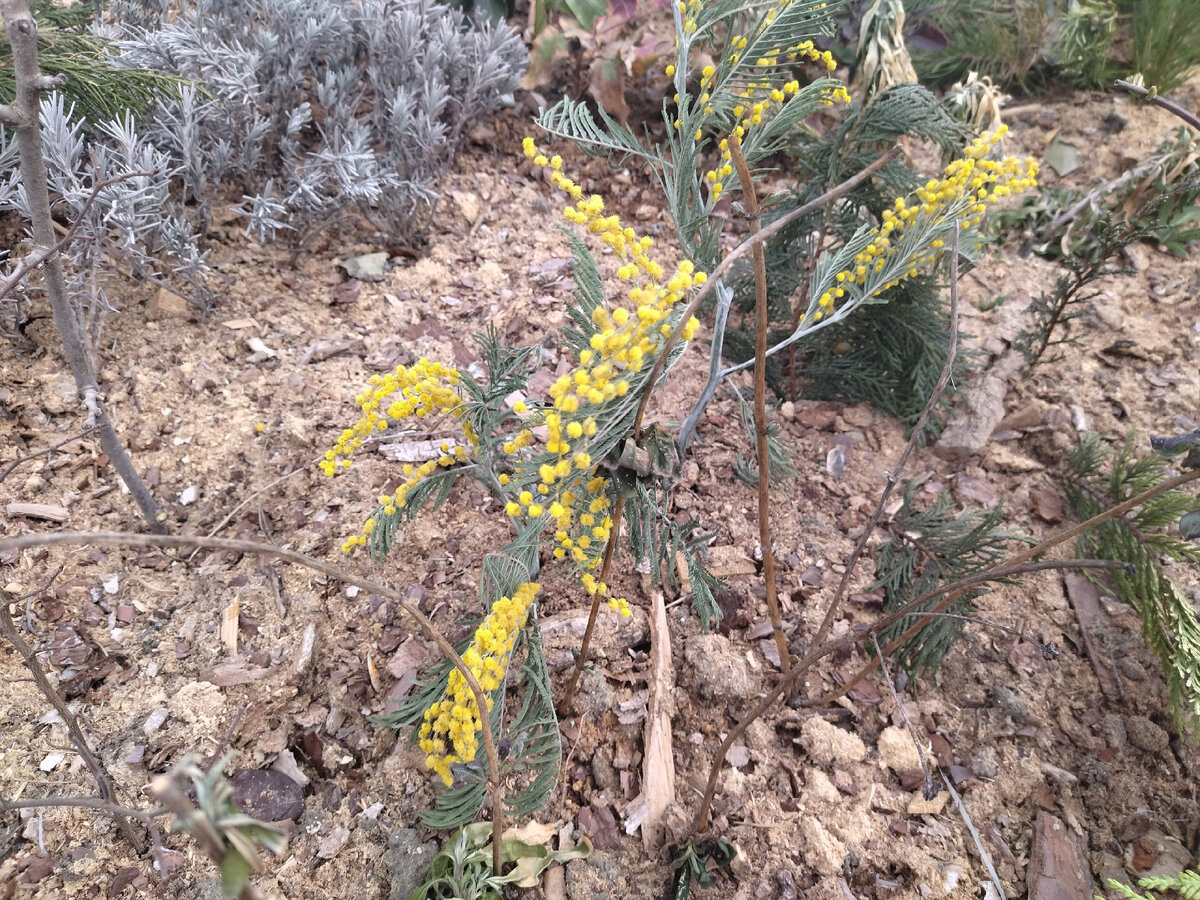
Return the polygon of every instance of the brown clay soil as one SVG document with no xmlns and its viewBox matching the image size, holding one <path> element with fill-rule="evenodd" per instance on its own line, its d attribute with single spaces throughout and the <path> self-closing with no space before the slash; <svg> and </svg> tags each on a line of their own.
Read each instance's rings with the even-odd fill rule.
<svg viewBox="0 0 1200 900">
<path fill-rule="evenodd" d="M 1163 679 L 1130 611 L 1104 595 L 1090 608 L 1086 638 L 1061 573 L 1047 572 L 990 591 L 978 603 L 984 617 L 1062 648 L 1056 663 L 1009 634 L 970 626 L 935 678 L 899 691 L 903 712 L 877 674 L 827 709 L 776 708 L 751 728 L 722 770 L 712 826 L 737 846 L 737 860 L 698 896 L 747 898 L 994 897 L 981 846 L 1011 898 L 1035 887 L 1035 835 L 1061 853 L 1075 846 L 1092 875 L 1075 884 L 1065 856 L 1034 896 L 1087 896 L 1103 877 L 1177 869 L 1195 861 L 1200 817 L 1197 747 L 1171 727 Z M 517 159 L 526 110 L 490 121 L 443 179 L 427 253 L 398 260 L 380 284 L 346 280 L 337 260 L 381 248 L 359 236 L 322 245 L 300 259 L 243 240 L 231 218 L 213 256 L 217 306 L 205 317 L 135 294 L 107 324 L 99 365 L 113 417 L 178 533 L 257 539 L 337 563 L 406 592 L 449 634 L 473 613 L 482 556 L 508 538 L 503 512 L 469 481 L 438 512 L 418 517 L 383 565 L 339 552 L 395 476 L 395 464 L 371 452 L 334 480 L 314 465 L 354 415 L 353 398 L 368 376 L 425 357 L 467 367 L 476 358 L 471 334 L 493 324 L 509 341 L 554 346 L 572 284 L 551 186 Z M 185 756 L 238 750 L 230 771 L 277 767 L 305 782 L 303 809 L 287 826 L 288 845 L 254 881 L 263 891 L 291 898 L 403 898 L 409 872 L 445 836 L 423 830 L 416 817 L 435 792 L 419 754 L 367 721 L 395 701 L 398 679 L 434 650 L 391 603 L 305 569 L 234 554 L 106 547 L 44 548 L 1 561 L 6 600 L 117 785 L 120 803 L 148 809 L 147 781 Z M 962 279 L 964 329 L 974 335 L 990 397 L 963 415 L 1000 417 L 983 447 L 964 456 L 924 448 L 905 474 L 973 509 L 1003 501 L 1011 524 L 1041 537 L 1071 523 L 1056 507 L 1056 471 L 1085 427 L 1112 439 L 1195 428 L 1200 340 L 1200 257 L 1181 260 L 1146 244 L 1131 252 L 1132 274 L 1107 280 L 1061 359 L 1022 373 L 1004 360 L 1029 298 L 1052 284 L 1055 267 L 1008 245 Z M 667 597 L 674 681 L 672 724 L 676 795 L 666 817 L 666 840 L 685 834 L 719 741 L 776 676 L 756 563 L 756 492 L 733 475 L 735 458 L 752 452 L 732 401 L 712 404 L 675 497 L 676 508 L 715 529 L 714 568 L 729 581 L 726 627 L 705 635 L 685 598 Z M 628 622 L 604 615 L 592 670 L 563 729 L 565 762 L 558 789 L 538 818 L 596 845 L 590 858 L 566 865 L 565 895 L 576 899 L 661 897 L 669 863 L 623 827 L 641 785 L 651 591 L 628 563 L 614 580 L 637 607 Z M 793 447 L 798 479 L 773 493 L 772 520 L 784 620 L 798 648 L 813 634 L 834 592 L 850 550 L 905 443 L 902 427 L 866 405 L 793 402 L 772 413 Z M 185 835 L 167 836 L 168 884 L 122 839 L 110 818 L 86 809 L 52 808 L 0 814 L 0 897 L 219 897 L 217 870 Z M 25 462 L 0 482 L 0 534 L 139 530 L 139 513 L 90 437 Z M 8 644 L 0 648 L 0 797 L 17 799 L 97 793 L 66 732 Z M 1076 185 L 1111 177 L 1177 125 L 1166 112 L 1095 93 L 1048 101 L 1013 121 L 1008 151 L 1038 155 L 1055 132 L 1085 150 Z M 4 465 L 77 434 L 82 421 L 50 330 L 33 327 L 31 345 L 0 345 L 0 445 Z M 559 692 L 587 605 L 583 591 L 549 567 L 539 610 Z M 571 159 L 588 188 L 604 193 L 635 228 L 667 235 L 656 191 L 641 176 Z M 662 419 L 690 406 L 706 371 L 705 331 L 658 399 Z M 857 571 L 835 634 L 869 622 L 879 614 L 870 550 Z M 924 800 L 904 713 L 962 798 Z M 842 683 L 867 657 L 857 650 L 818 666 L 805 689 L 811 696 Z M 14 501 L 65 507 L 63 524 L 12 514 Z M 237 601 L 236 654 L 221 636 L 222 611 Z M 1130 123 L 1112 136 L 1097 124 L 1114 109 Z M 832 447 L 844 449 L 845 471 L 836 478 L 825 465 Z M 1197 600 L 1197 572 L 1177 566 L 1178 582 Z M 1179 94 L 1186 106 L 1200 106 L 1196 82 Z M 311 658 L 300 650 L 307 629 L 317 638 Z"/>
</svg>

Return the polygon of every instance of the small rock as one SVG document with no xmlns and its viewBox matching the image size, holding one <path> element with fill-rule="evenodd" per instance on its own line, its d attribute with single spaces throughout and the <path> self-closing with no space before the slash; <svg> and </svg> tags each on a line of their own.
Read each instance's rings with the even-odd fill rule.
<svg viewBox="0 0 1200 900">
<path fill-rule="evenodd" d="M 1118 749 L 1123 748 L 1128 740 L 1124 721 L 1117 713 L 1107 713 L 1101 719 L 1099 727 L 1106 746 Z"/>
<path fill-rule="evenodd" d="M 805 720 L 801 728 L 800 742 L 813 762 L 819 765 L 827 765 L 831 763 L 841 763 L 858 762 L 865 759 L 867 752 L 865 744 L 857 735 L 838 727 L 818 716 L 813 716 Z"/>
<path fill-rule="evenodd" d="M 794 402 L 789 400 L 781 404 L 780 409 L 780 415 L 786 420 L 790 421 L 794 419 L 796 415 L 796 410 Z"/>
<path fill-rule="evenodd" d="M 1039 426 L 1043 420 L 1043 413 L 1042 404 L 1037 401 L 1033 401 L 1006 415 L 999 424 L 998 428 L 1013 430 L 1024 430 Z"/>
<path fill-rule="evenodd" d="M 344 826 L 336 826 L 331 831 L 321 842 L 317 851 L 317 856 L 322 859 L 334 859 L 348 840 L 350 835 L 349 829 Z"/>
<path fill-rule="evenodd" d="M 998 773 L 998 766 L 996 762 L 997 751 L 991 747 L 984 747 L 975 751 L 968 763 L 970 770 L 979 778 L 994 779 Z"/>
<path fill-rule="evenodd" d="M 165 708 L 157 708 L 150 713 L 143 725 L 143 731 L 147 736 L 160 729 L 168 717 L 169 711 Z"/>
<path fill-rule="evenodd" d="M 806 427 L 821 430 L 831 429 L 837 416 L 836 409 L 821 405 L 798 410 L 795 415 L 797 422 Z"/>
<path fill-rule="evenodd" d="M 343 269 L 350 278 L 361 281 L 374 282 L 383 281 L 387 272 L 389 255 L 385 250 L 346 259 L 340 262 L 339 267 Z"/>
<path fill-rule="evenodd" d="M 881 763 L 888 768 L 897 773 L 921 768 L 921 755 L 907 729 L 899 726 L 889 726 L 880 733 L 877 743 Z"/>
<path fill-rule="evenodd" d="M 1024 724 L 1029 718 L 1027 708 L 1016 692 L 1006 687 L 997 685 L 992 691 L 995 705 L 1007 714 L 1017 724 Z"/>
<path fill-rule="evenodd" d="M 146 318 L 151 321 L 171 318 L 186 318 L 189 314 L 189 304 L 185 298 L 165 288 L 160 287 L 156 294 L 147 303 L 145 310 Z"/>
<path fill-rule="evenodd" d="M 1129 743 L 1138 748 L 1150 753 L 1162 753 L 1168 749 L 1170 738 L 1168 732 L 1144 716 L 1127 716 L 1124 723 Z"/>
</svg>

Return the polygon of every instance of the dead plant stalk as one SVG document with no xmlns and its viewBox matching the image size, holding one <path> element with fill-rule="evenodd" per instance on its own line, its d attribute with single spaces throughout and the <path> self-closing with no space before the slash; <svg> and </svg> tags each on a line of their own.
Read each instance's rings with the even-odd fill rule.
<svg viewBox="0 0 1200 900">
<path fill-rule="evenodd" d="M 758 476 L 758 512 L 759 538 L 768 610 L 782 673 L 786 676 L 790 669 L 790 654 L 779 607 L 769 514 L 770 468 L 768 449 L 768 426 L 766 406 L 766 359 L 768 339 L 768 289 L 764 242 L 758 241 L 752 246 L 755 287 L 756 328 L 753 413 L 755 429 Z M 752 238 L 762 231 L 761 212 L 751 172 L 744 156 L 738 136 L 732 133 L 727 141 L 741 187 L 745 211 Z"/>
</svg>

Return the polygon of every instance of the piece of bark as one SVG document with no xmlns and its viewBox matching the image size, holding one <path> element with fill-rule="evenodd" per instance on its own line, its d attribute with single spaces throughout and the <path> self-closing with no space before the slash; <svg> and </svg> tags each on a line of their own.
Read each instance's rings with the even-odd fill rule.
<svg viewBox="0 0 1200 900">
<path fill-rule="evenodd" d="M 625 830 L 629 833 L 640 824 L 644 849 L 653 854 L 661 845 L 661 824 L 668 808 L 675 798 L 675 773 L 673 761 L 671 718 L 673 707 L 671 696 L 675 683 L 667 618 L 662 592 L 655 592 L 650 618 L 651 654 L 652 665 L 650 674 L 648 708 L 644 729 L 644 746 L 642 793 L 631 803 Z"/>
<path fill-rule="evenodd" d="M 35 503 L 14 501 L 7 504 L 6 510 L 9 518 L 28 518 L 63 523 L 67 521 L 69 513 L 65 507 L 57 504 Z"/>
<path fill-rule="evenodd" d="M 1069 597 L 1075 610 L 1085 650 L 1105 696 L 1113 699 L 1119 695 L 1119 689 L 1113 671 L 1103 658 L 1098 645 L 1092 634 L 1101 622 L 1102 612 L 1100 607 L 1098 590 L 1095 584 L 1083 576 L 1074 573 L 1065 575 L 1065 583 Z"/>
<path fill-rule="evenodd" d="M 1083 838 L 1067 827 L 1063 821 L 1045 811 L 1038 811 L 1035 827 L 1031 855 L 1026 877 L 1029 900 L 1091 900 L 1093 893 L 1091 874 Z"/>
</svg>

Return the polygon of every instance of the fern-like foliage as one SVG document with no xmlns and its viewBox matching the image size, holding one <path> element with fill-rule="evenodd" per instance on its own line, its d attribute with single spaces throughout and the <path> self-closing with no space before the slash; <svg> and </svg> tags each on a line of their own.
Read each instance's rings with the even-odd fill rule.
<svg viewBox="0 0 1200 900">
<path fill-rule="evenodd" d="M 1200 874 L 1195 870 L 1184 870 L 1176 875 L 1158 876 L 1150 876 L 1139 879 L 1138 885 L 1148 893 L 1142 893 L 1135 889 L 1114 879 L 1108 879 L 1108 886 L 1123 900 L 1161 900 L 1149 891 L 1173 891 L 1186 900 L 1200 900 Z"/>
<path fill-rule="evenodd" d="M 1184 491 L 1169 491 L 1123 516 L 1104 522 L 1081 537 L 1077 547 L 1079 555 L 1125 562 L 1133 566 L 1132 574 L 1116 569 L 1111 574 L 1111 588 L 1119 599 L 1134 609 L 1141 620 L 1144 639 L 1160 660 L 1167 683 L 1172 713 L 1178 727 L 1198 735 L 1200 724 L 1200 623 L 1192 604 L 1171 581 L 1161 562 L 1164 557 L 1200 564 L 1200 545 L 1177 536 L 1179 518 L 1200 508 L 1200 500 Z M 1168 475 L 1168 461 L 1155 454 L 1135 458 L 1132 436 L 1117 448 L 1109 447 L 1095 433 L 1086 434 L 1068 461 L 1067 496 L 1077 516 L 1083 521 L 1161 483 Z"/>
<path fill-rule="evenodd" d="M 767 373 L 773 387 L 780 395 L 851 402 L 867 401 L 909 425 L 917 421 L 945 362 L 949 344 L 945 304 L 937 278 L 925 275 L 899 283 L 853 316 L 807 337 L 787 359 L 775 358 Z M 866 106 L 853 105 L 840 126 L 818 139 L 797 131 L 788 149 L 797 166 L 797 186 L 778 200 L 772 215 L 781 215 L 801 206 L 868 165 L 902 135 L 936 143 L 947 156 L 960 147 L 969 134 L 928 90 L 912 83 L 888 90 Z M 877 225 L 897 196 L 905 196 L 923 182 L 915 171 L 901 161 L 889 163 L 874 178 L 847 194 L 839 203 L 794 221 L 766 244 L 772 343 L 783 339 L 795 329 L 795 299 L 809 293 L 815 258 L 822 252 L 836 252 L 864 228 Z M 727 332 L 727 355 L 736 362 L 752 358 L 754 287 L 752 269 L 746 265 L 738 267 L 731 279 L 737 309 L 743 310 L 742 327 Z M 944 395 L 926 431 L 935 436 L 955 395 L 953 389 Z M 966 376 L 970 357 L 961 355 L 956 362 L 956 376 Z"/>
<path fill-rule="evenodd" d="M 699 174 L 715 136 L 729 133 L 753 91 L 791 79 L 792 62 L 779 50 L 833 32 L 832 14 L 842 3 L 805 0 L 779 4 L 718 0 L 711 2 L 692 2 L 674 10 L 679 45 L 676 54 L 674 106 L 664 105 L 665 137 L 657 143 L 616 122 L 601 109 L 594 114 L 585 103 L 567 98 L 541 113 L 536 121 L 552 138 L 570 141 L 590 155 L 606 157 L 612 166 L 633 165 L 650 170 L 659 183 L 685 253 L 701 270 L 710 271 L 719 260 L 718 238 L 723 224 L 711 214 L 720 196 L 709 191 Z M 759 127 L 749 130 L 742 141 L 746 159 L 752 169 L 780 149 L 804 119 L 822 107 L 842 83 L 832 78 L 818 78 L 803 87 Z M 699 90 L 689 79 L 689 60 L 701 48 L 714 53 L 717 62 Z M 737 175 L 725 177 L 726 189 L 736 186 Z M 738 35 L 745 42 L 736 48 L 731 44 Z"/>
<path fill-rule="evenodd" d="M 505 813 L 523 818 L 542 806 L 555 785 L 561 763 L 561 742 L 552 697 L 550 680 L 542 646 L 535 603 L 506 667 L 507 677 L 491 695 L 495 701 L 489 718 L 494 740 L 501 757 L 503 774 L 509 787 Z M 422 812 L 422 820 L 429 828 L 452 829 L 472 821 L 485 801 L 488 772 L 486 759 L 481 753 L 472 763 L 454 765 L 454 786 L 439 793 L 433 809 Z M 499 596 L 510 596 L 520 585 L 530 580 L 537 569 L 537 530 L 525 529 L 508 547 L 485 556 L 479 593 L 484 610 Z M 429 706 L 444 695 L 451 664 L 444 660 L 430 667 L 413 692 L 398 708 L 373 720 L 377 725 L 398 730 L 412 728 L 410 742 L 415 742 L 416 730 Z M 469 637 L 456 648 L 461 654 L 470 643 Z M 506 709 L 505 698 L 511 696 L 511 707 Z M 512 662 L 521 658 L 519 669 Z"/>
<path fill-rule="evenodd" d="M 892 537 L 880 552 L 875 585 L 885 590 L 885 610 L 890 611 L 939 586 L 988 569 L 1005 559 L 1011 541 L 1030 541 L 1025 535 L 1002 529 L 1004 515 L 1002 505 L 991 510 L 956 513 L 953 502 L 945 491 L 926 509 L 919 509 L 914 498 L 918 482 L 905 480 L 903 492 L 903 504 L 891 526 Z M 960 635 L 965 625 L 963 619 L 937 617 L 925 621 L 925 626 L 896 651 L 893 658 L 910 673 L 934 672 Z M 975 610 L 971 599 L 980 592 L 969 592 L 945 611 L 960 616 L 971 616 Z M 893 640 L 919 620 L 907 616 L 880 634 L 880 642 Z M 934 598 L 924 608 L 932 609 L 941 598 Z"/>
</svg>

